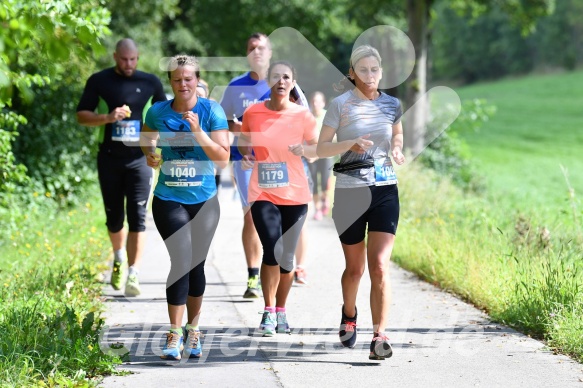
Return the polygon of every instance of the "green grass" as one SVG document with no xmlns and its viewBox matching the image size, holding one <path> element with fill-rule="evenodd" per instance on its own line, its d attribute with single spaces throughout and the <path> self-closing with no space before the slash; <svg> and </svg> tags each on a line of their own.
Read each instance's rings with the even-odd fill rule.
<svg viewBox="0 0 583 388">
<path fill-rule="evenodd" d="M 550 347 L 583 361 L 583 327 L 581 320 L 583 309 L 583 242 L 578 236 L 567 233 L 553 236 L 548 240 L 541 237 L 542 229 L 523 217 L 514 218 L 515 209 L 502 207 L 487 198 L 464 193 L 448 180 L 414 163 L 399 171 L 401 207 L 398 236 L 392 259 L 401 266 L 416 273 L 425 280 L 457 295 L 488 312 L 493 319 L 511 326 L 536 338 L 546 340 Z"/>
<path fill-rule="evenodd" d="M 549 347 L 583 362 L 583 238 L 582 226 L 583 159 L 580 155 L 583 142 L 583 90 L 577 86 L 583 84 L 583 72 L 522 77 L 456 89 L 462 100 L 484 99 L 497 108 L 495 115 L 476 132 L 461 130 L 460 135 L 467 143 L 478 173 L 487 182 L 483 194 L 464 193 L 445 178 L 414 163 L 398 171 L 401 201 L 401 218 L 393 258 L 397 263 L 428 281 L 457 294 L 488 312 L 492 318 L 546 342 Z M 568 171 L 568 180 L 564 176 L 561 165 Z"/>
<path fill-rule="evenodd" d="M 497 199 L 507 205 L 542 214 L 546 218 L 556 220 L 558 215 L 568 210 L 568 188 L 560 166 L 567 168 L 569 180 L 576 193 L 583 193 L 583 159 L 581 155 L 583 140 L 582 109 L 583 89 L 579 87 L 583 82 L 583 71 L 571 73 L 533 76 L 465 87 L 456 89 L 462 100 L 483 98 L 498 108 L 496 114 L 476 133 L 467 132 L 461 135 L 467 142 L 481 172 L 487 177 L 488 186 Z"/>
<path fill-rule="evenodd" d="M 98 334 L 103 324 L 102 314 L 101 285 L 96 279 L 105 260 L 105 252 L 109 251 L 100 199 L 94 198 L 76 210 L 51 212 L 41 206 L 38 211 L 32 211 L 19 221 L 19 228 L 0 239 L 0 247 L 3 253 L 0 260 L 0 362 L 0 386 L 80 386 L 95 385 L 102 374 L 112 373 L 118 360 L 102 353 L 99 345 Z"/>
</svg>

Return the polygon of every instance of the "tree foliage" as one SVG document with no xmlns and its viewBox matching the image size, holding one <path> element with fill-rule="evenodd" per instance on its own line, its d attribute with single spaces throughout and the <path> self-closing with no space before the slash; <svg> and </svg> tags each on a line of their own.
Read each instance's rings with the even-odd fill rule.
<svg viewBox="0 0 583 388">
<path fill-rule="evenodd" d="M 106 2 L 107 9 L 111 12 L 111 21 L 109 25 L 112 34 L 103 40 L 106 55 L 97 60 L 96 67 L 101 69 L 112 65 L 112 55 L 116 43 L 121 39 L 127 37 L 134 39 L 138 45 L 140 53 L 139 68 L 144 71 L 160 75 L 161 71 L 158 65 L 160 58 L 169 54 L 163 46 L 162 23 L 168 18 L 176 18 L 181 12 L 178 6 L 178 0 L 150 0 L 143 2 L 138 2 L 131 0 L 115 0 Z"/>
<path fill-rule="evenodd" d="M 447 6 L 443 6 L 436 9 L 438 20 L 434 23 L 433 38 L 433 74 L 435 78 L 459 79 L 466 83 L 473 82 L 477 80 L 498 78 L 507 74 L 529 72 L 533 66 L 533 56 L 528 43 L 518 26 L 510 22 L 510 17 L 499 9 L 492 10 L 485 14 L 470 21 L 463 17 Z M 460 37 L 469 37 L 461 40 Z"/>
<path fill-rule="evenodd" d="M 548 13 L 554 4 L 554 0 L 474 0 L 470 1 L 418 0 L 399 1 L 375 0 L 360 4 L 346 0 L 287 0 L 283 2 L 271 2 L 264 0 L 243 0 L 236 2 L 225 0 L 153 0 L 139 3 L 128 0 L 39 0 L 25 1 L 6 0 L 0 7 L 0 150 L 4 150 L 0 162 L 0 199 L 6 207 L 8 195 L 19 187 L 30 185 L 35 192 L 42 189 L 67 202 L 77 193 L 87 176 L 95 141 L 88 129 L 78 126 L 74 119 L 74 104 L 81 92 L 83 82 L 95 68 L 110 66 L 113 46 L 118 39 L 128 36 L 134 38 L 140 46 L 141 55 L 140 68 L 161 75 L 158 65 L 159 58 L 183 52 L 200 56 L 244 56 L 246 38 L 253 32 L 260 31 L 269 34 L 279 27 L 289 26 L 298 30 L 341 71 L 345 71 L 353 43 L 362 31 L 380 24 L 392 24 L 407 30 L 410 35 L 416 26 L 408 25 L 406 16 L 412 4 L 423 4 L 430 8 L 429 21 L 434 15 L 437 6 L 446 2 L 459 13 L 483 13 L 490 9 L 497 9 L 511 15 L 510 19 L 526 32 L 537 18 Z M 224 84 L 233 74 L 214 72 L 206 73 L 202 73 L 213 85 Z M 421 85 L 414 77 L 407 82 L 412 85 Z M 114 33 L 109 36 L 109 27 Z"/>
<path fill-rule="evenodd" d="M 540 18 L 553 14 L 557 0 L 461 0 L 447 1 L 452 9 L 459 13 L 475 18 L 492 10 L 499 10 L 510 17 L 510 21 L 520 28 L 523 35 L 527 35 L 535 31 L 537 22 Z"/>
<path fill-rule="evenodd" d="M 177 7 L 182 11 L 174 17 L 170 15 L 162 24 L 162 44 L 164 55 L 169 56 L 184 52 L 198 56 L 219 57 L 245 57 L 246 42 L 250 34 L 257 32 L 269 34 L 280 27 L 293 27 L 304 35 L 314 46 L 334 63 L 338 57 L 343 57 L 348 50 L 340 46 L 344 43 L 355 39 L 361 31 L 356 23 L 346 17 L 346 10 L 349 4 L 348 0 L 321 0 L 317 1 L 295 0 L 288 0 L 284 2 L 274 2 L 263 0 L 244 0 L 237 2 L 226 0 L 180 0 Z M 236 73 L 205 72 L 204 67 L 201 74 L 213 85 L 225 85 Z"/>
<path fill-rule="evenodd" d="M 469 12 L 462 12 L 446 3 L 436 7 L 433 28 L 433 74 L 435 78 L 457 79 L 467 83 L 487 79 L 494 79 L 513 74 L 523 74 L 538 68 L 558 68 L 573 69 L 583 58 L 583 40 L 581 36 L 583 24 L 575 15 L 580 15 L 583 10 L 583 4 L 576 0 L 566 0 L 557 3 L 556 8 L 551 15 L 543 16 L 532 23 L 529 35 L 524 35 L 525 29 L 516 23 L 511 14 L 503 13 L 503 8 L 493 8 L 477 16 Z"/>
<path fill-rule="evenodd" d="M 30 122 L 22 112 L 24 106 L 34 106 L 35 92 L 38 88 L 50 88 L 50 84 L 65 83 L 73 84 L 79 80 L 70 78 L 69 70 L 75 66 L 81 67 L 82 63 L 96 53 L 100 53 L 102 49 L 100 39 L 108 34 L 109 13 L 100 0 L 83 1 L 79 0 L 44 0 L 22 1 L 6 0 L 0 6 L 0 147 L 3 152 L 0 169 L 0 207 L 8 207 L 13 200 L 12 196 L 20 186 L 30 183 L 23 163 L 18 163 L 18 155 L 13 154 L 12 145 L 19 132 L 25 131 Z M 50 154 L 52 149 L 46 144 L 39 144 L 40 149 L 46 154 Z M 54 95 L 51 98 L 63 98 Z"/>
</svg>

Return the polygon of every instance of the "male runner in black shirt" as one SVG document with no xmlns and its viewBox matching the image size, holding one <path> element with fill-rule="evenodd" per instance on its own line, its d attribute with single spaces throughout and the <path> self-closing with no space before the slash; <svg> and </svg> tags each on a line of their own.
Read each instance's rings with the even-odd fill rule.
<svg viewBox="0 0 583 388">
<path fill-rule="evenodd" d="M 114 289 L 120 290 L 125 277 L 125 262 L 129 260 L 129 270 L 125 290 L 125 296 L 136 296 L 141 293 L 138 278 L 138 268 L 145 241 L 145 224 L 146 208 L 153 178 L 153 170 L 147 166 L 144 156 L 139 146 L 139 135 L 145 113 L 152 103 L 166 100 L 161 81 L 154 75 L 136 70 L 138 59 L 138 48 L 133 40 L 126 38 L 117 42 L 114 54 L 115 66 L 93 74 L 88 80 L 77 108 L 77 120 L 82 125 L 101 127 L 101 141 L 97 162 L 99 179 L 106 215 L 106 223 L 114 252 L 114 261 L 111 283 Z M 126 207 L 128 226 L 127 239 L 124 229 L 124 201 Z"/>
</svg>

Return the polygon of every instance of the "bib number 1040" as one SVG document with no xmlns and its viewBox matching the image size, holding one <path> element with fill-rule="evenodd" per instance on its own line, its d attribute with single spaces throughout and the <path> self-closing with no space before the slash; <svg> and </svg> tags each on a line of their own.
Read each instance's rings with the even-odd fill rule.
<svg viewBox="0 0 583 388">
<path fill-rule="evenodd" d="M 170 171 L 170 176 L 173 178 L 192 177 L 192 178 L 196 176 L 196 169 L 193 167 L 171 167 L 169 173 Z"/>
<path fill-rule="evenodd" d="M 181 187 L 198 186 L 202 185 L 202 176 L 196 168 L 193 160 L 170 160 L 162 165 L 162 171 L 164 174 L 164 179 L 166 186 L 177 187 Z"/>
</svg>

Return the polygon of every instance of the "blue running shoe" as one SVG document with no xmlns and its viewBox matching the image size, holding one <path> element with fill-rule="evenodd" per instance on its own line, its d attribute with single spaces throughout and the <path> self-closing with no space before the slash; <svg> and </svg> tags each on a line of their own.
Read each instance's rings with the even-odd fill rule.
<svg viewBox="0 0 583 388">
<path fill-rule="evenodd" d="M 263 314 L 259 329 L 259 332 L 265 337 L 270 337 L 274 335 L 276 331 L 276 314 L 268 311 L 264 311 Z"/>
<path fill-rule="evenodd" d="M 276 315 L 277 324 L 276 328 L 276 332 L 282 334 L 291 334 L 291 333 L 285 312 L 277 312 Z"/>
<path fill-rule="evenodd" d="M 344 305 L 342 308 L 342 318 L 339 331 L 339 336 L 341 342 L 344 347 L 353 348 L 355 347 L 357 336 L 357 331 L 356 327 L 357 313 L 356 307 L 355 306 L 356 313 L 354 317 L 352 318 L 347 317 L 344 312 Z"/>
<path fill-rule="evenodd" d="M 202 335 L 200 331 L 192 328 L 187 331 L 187 334 L 185 340 L 186 345 L 184 349 L 184 355 L 190 358 L 201 358 L 202 346 L 200 342 L 200 338 Z"/>
<path fill-rule="evenodd" d="M 166 343 L 163 349 L 163 355 L 159 356 L 163 359 L 178 360 L 182 359 L 181 358 L 181 352 L 183 349 L 183 337 L 177 333 L 169 332 L 166 335 Z"/>
</svg>

